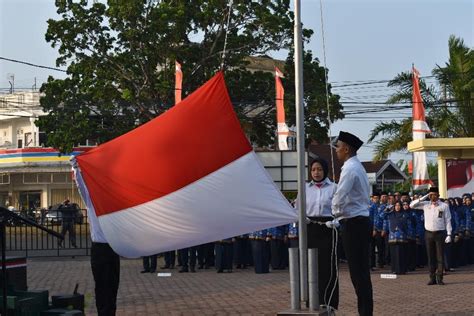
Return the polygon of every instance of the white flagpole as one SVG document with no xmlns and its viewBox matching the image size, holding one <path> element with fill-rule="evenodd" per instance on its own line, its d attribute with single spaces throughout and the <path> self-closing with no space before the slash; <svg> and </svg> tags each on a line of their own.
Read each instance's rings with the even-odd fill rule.
<svg viewBox="0 0 474 316">
<path fill-rule="evenodd" d="M 295 67 L 295 96 L 297 136 L 297 145 L 298 161 L 297 165 L 298 175 L 298 194 L 299 216 L 299 246 L 300 268 L 300 285 L 301 301 L 308 301 L 308 265 L 307 242 L 306 208 L 305 185 L 305 175 L 306 171 L 305 164 L 305 141 L 304 118 L 303 95 L 303 66 L 301 18 L 301 11 L 300 0 L 294 0 L 294 7 L 295 19 L 294 24 L 294 45 Z"/>
</svg>

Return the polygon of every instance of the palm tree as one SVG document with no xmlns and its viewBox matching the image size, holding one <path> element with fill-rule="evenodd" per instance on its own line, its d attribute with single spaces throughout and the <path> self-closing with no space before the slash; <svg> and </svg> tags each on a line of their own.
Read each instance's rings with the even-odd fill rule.
<svg viewBox="0 0 474 316">
<path fill-rule="evenodd" d="M 433 74 L 441 87 L 441 91 L 432 85 L 428 86 L 424 81 L 420 79 L 420 89 L 427 114 L 426 119 L 433 133 L 427 137 L 474 137 L 474 110 L 472 101 L 474 97 L 474 52 L 464 44 L 462 39 L 451 36 L 449 40 L 449 50 L 450 58 L 445 67 L 438 66 L 433 70 Z M 412 118 L 407 118 L 400 121 L 380 122 L 371 131 L 368 142 L 373 142 L 377 136 L 385 136 L 375 142 L 375 151 L 374 160 L 386 159 L 390 153 L 406 150 L 406 144 L 412 140 Z M 397 87 L 398 91 L 387 100 L 386 104 L 410 103 L 412 98 L 412 73 L 403 71 L 388 83 L 388 87 Z"/>
</svg>

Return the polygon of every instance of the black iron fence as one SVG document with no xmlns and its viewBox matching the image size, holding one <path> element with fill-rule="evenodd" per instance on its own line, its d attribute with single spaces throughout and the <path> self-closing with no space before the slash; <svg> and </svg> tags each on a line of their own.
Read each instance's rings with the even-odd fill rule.
<svg viewBox="0 0 474 316">
<path fill-rule="evenodd" d="M 65 237 L 63 241 L 51 235 L 36 227 L 27 225 L 20 221 L 16 220 L 11 220 L 7 223 L 6 232 L 6 252 L 8 256 L 42 257 L 61 256 L 86 256 L 90 255 L 90 248 L 91 244 L 88 219 L 83 210 L 80 215 L 73 218 L 69 217 L 64 217 L 61 213 L 49 214 L 29 219 L 35 220 L 38 224 L 62 234 Z"/>
</svg>

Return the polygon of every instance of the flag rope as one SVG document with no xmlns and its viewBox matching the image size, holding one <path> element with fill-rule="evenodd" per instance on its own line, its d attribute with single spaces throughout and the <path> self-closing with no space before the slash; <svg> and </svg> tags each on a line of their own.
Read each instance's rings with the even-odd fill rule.
<svg viewBox="0 0 474 316">
<path fill-rule="evenodd" d="M 223 50 L 222 54 L 221 69 L 222 71 L 224 68 L 225 59 L 226 51 L 227 39 L 229 26 L 230 22 L 231 11 L 232 11 L 233 0 L 230 0 L 229 3 L 229 9 L 228 13 L 227 22 L 225 33 Z"/>
<path fill-rule="evenodd" d="M 326 64 L 326 57 L 325 36 L 323 19 L 323 15 L 322 0 L 320 0 L 320 7 L 321 29 L 322 35 L 323 57 L 324 66 L 325 82 L 326 102 L 327 106 L 327 116 L 329 128 L 329 142 L 331 143 L 332 124 L 331 121 L 330 116 L 329 93 L 328 80 Z M 335 182 L 335 172 L 334 155 L 332 146 L 330 146 L 331 160 L 332 173 L 333 177 L 333 181 Z"/>
</svg>

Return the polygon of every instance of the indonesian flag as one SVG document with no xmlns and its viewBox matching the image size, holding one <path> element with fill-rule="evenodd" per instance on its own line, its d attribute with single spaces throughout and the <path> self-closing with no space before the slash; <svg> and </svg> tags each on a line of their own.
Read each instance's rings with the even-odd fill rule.
<svg viewBox="0 0 474 316">
<path fill-rule="evenodd" d="M 281 80 L 284 77 L 282 72 L 275 66 L 275 76 L 276 98 L 277 120 L 277 131 L 279 150 L 288 150 L 287 138 L 289 134 L 289 129 L 285 121 L 284 98 L 284 89 Z"/>
<path fill-rule="evenodd" d="M 165 113 L 145 124 L 111 141 L 75 157 L 72 161 L 81 195 L 88 205 L 88 212 L 96 215 L 106 239 L 117 253 L 126 257 L 136 257 L 150 255 L 214 241 L 296 221 L 296 214 L 284 196 L 280 192 L 254 152 L 241 128 L 229 98 L 222 73 L 218 73 L 199 89 Z"/>
<path fill-rule="evenodd" d="M 176 61 L 175 62 L 175 104 L 181 102 L 182 98 L 182 86 L 183 74 L 181 68 L 181 64 Z"/>
<path fill-rule="evenodd" d="M 426 133 L 430 133 L 430 130 L 425 120 L 425 111 L 419 87 L 419 73 L 413 66 L 413 75 L 412 79 L 413 89 L 413 125 L 412 130 L 413 136 L 413 140 L 424 139 Z M 413 171 L 412 184 L 414 189 L 417 190 L 426 189 L 432 182 L 429 178 L 427 167 L 427 163 L 426 152 L 414 152 L 413 157 Z"/>
</svg>

